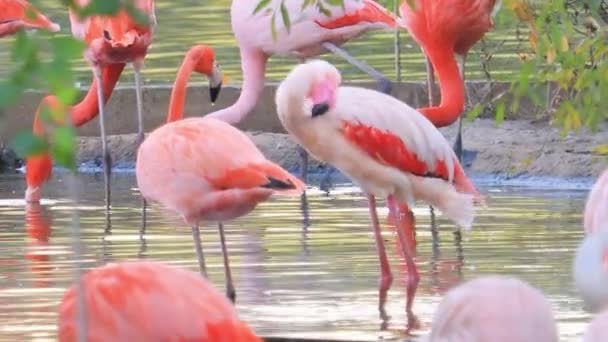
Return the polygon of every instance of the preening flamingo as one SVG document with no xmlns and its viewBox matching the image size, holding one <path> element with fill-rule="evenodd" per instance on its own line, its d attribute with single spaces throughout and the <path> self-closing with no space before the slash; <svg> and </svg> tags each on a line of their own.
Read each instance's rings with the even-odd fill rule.
<svg viewBox="0 0 608 342">
<path fill-rule="evenodd" d="M 608 308 L 608 263 L 608 170 L 604 170 L 592 188 L 588 196 L 584 212 L 584 229 L 586 235 L 576 252 L 573 264 L 573 273 L 576 287 L 585 303 L 591 310 L 596 312 Z"/>
<path fill-rule="evenodd" d="M 486 276 L 466 282 L 451 289 L 443 298 L 434 315 L 430 334 L 423 338 L 422 342 L 441 342 L 445 341 L 456 342 L 486 341 L 499 342 L 555 342 L 559 341 L 557 328 L 550 303 L 546 299 L 541 291 L 520 280 L 515 278 L 496 276 Z"/>
<path fill-rule="evenodd" d="M 419 278 L 414 256 L 412 243 L 407 235 L 413 233 L 414 217 L 409 207 L 417 199 L 423 200 L 438 208 L 448 217 L 464 228 L 468 228 L 472 225 L 474 214 L 474 199 L 480 196 L 466 176 L 453 151 L 441 133 L 422 114 L 400 101 L 388 95 L 372 90 L 355 87 L 340 86 L 341 75 L 333 65 L 321 60 L 315 60 L 295 67 L 279 86 L 276 95 L 276 102 L 279 118 L 286 130 L 315 158 L 333 165 L 359 184 L 368 197 L 371 219 L 380 261 L 381 275 L 379 286 L 381 315 L 385 317 L 384 304 L 392 278 L 377 217 L 375 196 L 394 196 L 393 209 L 402 226 L 397 231 L 404 253 L 408 272 L 406 309 L 410 328 L 415 321 L 412 305 Z M 400 213 L 395 203 L 401 203 L 408 212 Z"/>
<path fill-rule="evenodd" d="M 188 78 L 192 71 L 209 72 L 208 68 L 214 65 L 210 48 L 195 47 L 186 57 L 181 67 L 173 90 L 167 123 L 153 131 L 141 145 L 138 151 L 136 166 L 137 184 L 143 197 L 158 203 L 181 216 L 191 227 L 201 273 L 206 276 L 204 258 L 200 238 L 199 221 L 214 221 L 218 223 L 226 276 L 227 296 L 234 301 L 236 295 L 232 281 L 222 222 L 245 215 L 276 192 L 303 192 L 306 185 L 277 165 L 267 160 L 245 133 L 227 123 L 211 117 L 181 119 Z"/>
<path fill-rule="evenodd" d="M 250 327 L 239 319 L 235 309 L 209 281 L 188 270 L 169 266 L 158 262 L 139 261 L 135 262 L 111 263 L 87 272 L 82 278 L 83 283 L 87 322 L 86 338 L 90 341 L 186 341 L 209 342 L 229 341 L 250 342 L 261 342 Z M 65 293 L 59 308 L 58 332 L 59 342 L 76 342 L 78 336 L 77 299 L 77 288 L 74 284 Z"/>
<path fill-rule="evenodd" d="M 40 12 L 36 7 L 24 0 L 0 0 L 0 37 L 3 37 L 14 34 L 23 29 L 44 29 L 53 32 L 58 32 L 60 29 L 60 25 L 53 22 Z M 32 18 L 28 17 L 28 10 L 35 16 Z"/>
<path fill-rule="evenodd" d="M 465 94 L 464 75 L 465 60 L 469 50 L 494 26 L 493 17 L 500 6 L 501 0 L 453 0 L 445 1 L 423 0 L 404 0 L 400 7 L 400 13 L 409 32 L 422 48 L 433 67 L 427 67 L 427 78 L 430 94 L 432 94 L 433 76 L 433 68 L 437 73 L 439 80 L 441 96 L 441 102 L 437 107 L 430 103 L 428 107 L 418 109 L 437 127 L 449 126 L 461 117 L 464 107 Z M 462 123 L 460 119 L 457 138 L 454 147 L 457 157 L 462 161 Z"/>
<path fill-rule="evenodd" d="M 52 161 L 49 155 L 45 153 L 29 157 L 26 161 L 26 179 L 27 187 L 25 195 L 26 202 L 39 202 L 41 197 L 42 188 L 43 184 L 47 182 L 51 175 L 52 171 Z M 68 118 L 74 126 L 78 127 L 83 125 L 95 118 L 98 113 L 98 84 L 97 80 L 93 80 L 92 84 L 87 93 L 80 103 L 68 108 Z M 102 74 L 103 96 L 103 99 L 107 102 L 126 64 L 114 64 L 103 67 Z M 60 109 L 61 103 L 55 96 L 50 95 L 43 98 L 37 110 L 33 124 L 33 133 L 39 136 L 45 136 L 45 130 L 44 123 L 40 116 L 43 109 L 53 110 Z"/>
<path fill-rule="evenodd" d="M 152 41 L 156 23 L 154 0 L 134 0 L 133 4 L 139 11 L 148 16 L 148 24 L 140 24 L 123 9 L 114 16 L 93 16 L 82 19 L 71 9 L 69 15 L 73 35 L 87 43 L 88 47 L 85 53 L 85 58 L 92 68 L 94 76 L 98 83 L 102 83 L 102 71 L 104 67 L 116 64 L 132 63 L 134 69 L 136 93 L 138 126 L 137 141 L 138 146 L 144 138 L 143 121 L 143 115 L 140 72 L 148 49 Z M 111 157 L 107 148 L 104 105 L 107 100 L 99 87 L 97 96 L 98 96 L 100 131 L 101 135 L 104 172 L 106 212 L 110 210 L 110 187 Z M 83 7 L 89 4 L 91 0 L 75 0 L 76 5 Z"/>
<path fill-rule="evenodd" d="M 271 55 L 289 55 L 297 57 L 300 61 L 330 51 L 339 55 L 348 62 L 370 75 L 378 81 L 382 90 L 389 93 L 391 89 L 391 82 L 381 74 L 364 63 L 355 59 L 338 46 L 375 29 L 396 29 L 402 25 L 399 19 L 389 13 L 373 0 L 343 0 L 343 7 L 326 5 L 331 12 L 329 16 L 313 5 L 302 10 L 302 2 L 292 1 L 271 0 L 267 6 L 270 11 L 280 13 L 282 5 L 292 20 L 289 33 L 281 20 L 276 20 L 276 39 L 273 38 L 271 29 L 273 17 L 263 11 L 253 14 L 258 1 L 244 0 L 232 0 L 231 17 L 232 29 L 240 48 L 243 77 L 242 91 L 237 101 L 231 106 L 208 115 L 234 125 L 240 122 L 255 106 L 264 88 L 266 64 Z M 306 183 L 307 175 L 307 154 L 300 149 L 302 161 L 301 166 L 302 178 Z M 329 171 L 324 181 L 329 181 Z"/>
</svg>

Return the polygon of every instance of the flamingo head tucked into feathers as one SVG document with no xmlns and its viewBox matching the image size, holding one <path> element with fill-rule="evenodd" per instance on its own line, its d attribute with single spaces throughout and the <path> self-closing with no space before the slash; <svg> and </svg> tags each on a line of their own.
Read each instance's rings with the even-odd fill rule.
<svg viewBox="0 0 608 342">
<path fill-rule="evenodd" d="M 608 309 L 608 278 L 608 231 L 604 230 L 599 230 L 593 233 L 588 233 L 577 250 L 573 264 L 573 273 L 576 287 L 585 303 L 585 304 L 592 312 L 597 312 L 603 309 Z"/>
<path fill-rule="evenodd" d="M 291 71 L 283 82 L 284 87 L 279 87 L 276 94 L 277 98 L 286 95 L 290 97 L 290 103 L 304 103 L 304 110 L 297 112 L 306 115 L 306 119 L 317 117 L 326 113 L 334 107 L 338 88 L 341 82 L 341 76 L 339 71 L 331 64 L 322 60 L 312 60 L 308 62 L 298 65 Z"/>
</svg>

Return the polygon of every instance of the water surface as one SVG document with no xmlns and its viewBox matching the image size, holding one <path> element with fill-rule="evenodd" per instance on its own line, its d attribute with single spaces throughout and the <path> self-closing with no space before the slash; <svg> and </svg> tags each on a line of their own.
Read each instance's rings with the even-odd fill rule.
<svg viewBox="0 0 608 342">
<path fill-rule="evenodd" d="M 405 267 L 400 259 L 393 229 L 385 227 L 385 239 L 395 279 L 386 310 L 393 317 L 384 331 L 377 313 L 377 283 L 379 272 L 365 198 L 356 187 L 344 185 L 327 196 L 317 191 L 310 191 L 307 196 L 308 216 L 304 215 L 300 198 L 277 198 L 261 205 L 251 215 L 226 224 L 228 242 L 237 292 L 238 309 L 243 318 L 261 335 L 363 341 L 403 339 L 405 289 L 403 283 Z M 415 210 L 418 226 L 417 262 L 420 269 L 421 279 L 414 308 L 424 326 L 416 335 L 426 332 L 435 309 L 447 289 L 462 281 L 484 274 L 500 274 L 517 276 L 542 289 L 551 302 L 558 321 L 562 341 L 578 341 L 590 318 L 574 291 L 570 268 L 574 250 L 582 236 L 581 215 L 587 189 L 570 189 L 505 186 L 479 180 L 481 190 L 491 195 L 490 208 L 479 213 L 472 231 L 465 234 L 460 245 L 455 243 L 450 222 L 440 219 L 439 247 L 433 245 L 429 227 L 429 214 L 426 206 L 420 205 Z M 62 173 L 56 173 L 46 191 L 41 205 L 26 207 L 22 200 L 24 185 L 21 175 L 0 177 L 0 341 L 54 341 L 57 304 L 72 279 L 69 232 L 71 212 Z M 139 259 L 157 260 L 197 270 L 196 256 L 192 247 L 190 231 L 180 220 L 156 207 L 149 209 L 147 231 L 141 235 L 140 202 L 133 173 L 116 173 L 113 177 L 113 207 L 111 227 L 106 229 L 102 198 L 103 178 L 99 175 L 82 175 L 84 193 L 80 205 L 81 224 L 87 269 L 109 262 Z M 222 290 L 224 282 L 220 248 L 215 226 L 203 227 L 202 235 L 211 281 Z M 382 222 L 387 211 L 380 205 Z"/>
</svg>

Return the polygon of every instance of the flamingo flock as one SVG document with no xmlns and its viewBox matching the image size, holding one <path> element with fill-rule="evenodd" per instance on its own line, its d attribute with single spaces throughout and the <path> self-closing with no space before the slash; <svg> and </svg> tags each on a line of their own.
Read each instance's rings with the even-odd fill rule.
<svg viewBox="0 0 608 342">
<path fill-rule="evenodd" d="M 378 310 L 382 319 L 387 319 L 385 304 L 393 279 L 378 219 L 376 197 L 386 198 L 407 269 L 405 308 L 410 330 L 419 326 L 412 306 L 420 277 L 416 263 L 415 219 L 412 209 L 417 200 L 425 201 L 466 231 L 472 227 L 476 209 L 485 206 L 485 200 L 462 169 L 462 123 L 454 149 L 437 129 L 454 123 L 465 109 L 464 61 L 469 49 L 493 27 L 493 16 L 501 2 L 496 0 L 402 1 L 399 17 L 372 0 L 344 0 L 342 5 L 330 6 L 330 16 L 315 5 L 302 9 L 300 3 L 269 0 L 268 7 L 298 19 L 289 26 L 280 22 L 271 33 L 271 17 L 264 10 L 255 14 L 256 1 L 233 0 L 230 12 L 233 32 L 240 49 L 243 83 L 239 98 L 231 106 L 199 117 L 183 119 L 187 85 L 193 71 L 208 77 L 211 103 L 218 98 L 224 78 L 212 47 L 196 44 L 186 53 L 172 89 L 166 122 L 144 137 L 141 71 L 157 25 L 154 0 L 136 0 L 133 5 L 147 16 L 146 25 L 134 20 L 126 10 L 110 15 L 81 18 L 72 10 L 68 11 L 73 35 L 87 44 L 84 56 L 95 76 L 86 96 L 78 103 L 66 108 L 53 95 L 42 98 L 33 125 L 34 135 L 46 134 L 40 113 L 43 109 L 66 109 L 76 128 L 87 123 L 99 114 L 104 170 L 106 213 L 111 209 L 110 183 L 111 161 L 107 146 L 104 108 L 127 63 L 132 63 L 135 73 L 138 130 L 136 172 L 137 184 L 142 197 L 175 213 L 190 227 L 201 274 L 155 262 L 139 261 L 110 264 L 90 270 L 82 279 L 88 320 L 86 335 L 92 341 L 172 340 L 187 341 L 262 341 L 245 322 L 240 320 L 233 305 L 208 282 L 199 228 L 207 221 L 218 225 L 226 279 L 226 297 L 235 303 L 236 297 L 222 222 L 246 215 L 274 195 L 299 195 L 306 190 L 308 154 L 342 171 L 366 193 L 380 269 Z M 427 341 L 557 341 L 557 332 L 551 308 L 540 291 L 519 280 L 505 277 L 481 277 L 450 289 L 436 311 L 430 335 L 423 337 Z M 441 103 L 416 109 L 390 95 L 392 84 L 386 77 L 341 49 L 340 45 L 376 29 L 409 31 L 430 61 L 428 80 L 430 92 L 436 70 L 440 85 Z M 605 227 L 608 210 L 608 171 L 604 172 L 589 195 L 584 217 L 585 237 L 573 263 L 575 282 L 586 304 L 599 314 L 590 326 L 584 341 L 600 341 L 608 332 L 608 231 Z M 234 126 L 254 109 L 265 86 L 266 63 L 272 55 L 290 55 L 299 60 L 277 88 L 275 102 L 279 121 L 300 147 L 301 180 L 266 158 L 248 136 Z M 56 32 L 61 28 L 24 0 L 0 0 L 0 38 L 25 29 L 41 29 Z M 43 184 L 51 177 L 52 160 L 45 153 L 26 159 L 27 207 L 38 215 Z M 331 51 L 379 81 L 379 91 L 342 85 L 341 71 L 318 56 Z M 75 284 L 65 293 L 59 308 L 59 341 L 75 341 L 79 333 Z M 91 1 L 77 0 L 75 6 L 85 6 Z"/>
</svg>

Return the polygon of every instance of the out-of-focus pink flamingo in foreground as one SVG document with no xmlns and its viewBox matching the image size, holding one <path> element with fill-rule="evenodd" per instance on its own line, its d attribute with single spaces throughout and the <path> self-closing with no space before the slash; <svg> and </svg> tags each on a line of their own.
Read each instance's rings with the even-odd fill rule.
<svg viewBox="0 0 608 342">
<path fill-rule="evenodd" d="M 53 32 L 58 32 L 60 29 L 60 25 L 53 22 L 44 15 L 34 6 L 24 0 L 0 0 L 0 37 L 3 37 L 14 34 L 23 29 L 44 29 Z M 33 16 L 31 19 L 28 15 L 28 11 L 31 11 Z"/>
<path fill-rule="evenodd" d="M 498 276 L 487 276 L 472 280 L 452 288 L 443 298 L 434 315 L 430 334 L 423 338 L 422 342 L 464 342 L 481 341 L 504 342 L 559 342 L 557 328 L 550 304 L 545 298 L 541 291 L 518 279 Z"/>
<path fill-rule="evenodd" d="M 291 1 L 271 0 L 265 9 L 253 15 L 258 1 L 242 0 L 232 0 L 231 17 L 232 29 L 240 48 L 243 77 L 242 91 L 237 101 L 231 106 L 208 115 L 234 125 L 238 123 L 254 108 L 264 89 L 266 64 L 271 55 L 290 55 L 298 58 L 302 61 L 310 57 L 317 56 L 328 51 L 336 53 L 353 65 L 375 78 L 380 84 L 383 91 L 390 92 L 391 84 L 389 80 L 363 62 L 358 61 L 338 46 L 375 29 L 396 29 L 402 26 L 399 19 L 389 13 L 373 0 L 343 0 L 344 6 L 326 6 L 332 13 L 328 15 L 312 5 L 302 10 L 301 2 Z M 292 20 L 289 32 L 281 20 L 276 20 L 276 39 L 274 39 L 271 28 L 274 17 L 268 14 L 266 10 L 280 14 L 282 5 Z M 306 183 L 307 173 L 307 154 L 301 150 L 302 162 L 301 166 L 302 178 Z"/>
<path fill-rule="evenodd" d="M 170 122 L 153 131 L 140 146 L 137 157 L 136 172 L 138 187 L 144 198 L 161 204 L 170 210 L 179 214 L 191 227 L 201 273 L 206 276 L 204 259 L 200 238 L 199 221 L 214 221 L 218 223 L 226 276 L 227 295 L 234 301 L 235 293 L 230 270 L 222 222 L 245 215 L 276 192 L 303 192 L 306 185 L 277 165 L 267 160 L 245 133 L 227 123 L 207 116 L 200 118 L 191 118 L 180 120 L 184 102 L 185 90 L 189 74 L 194 70 L 201 71 L 198 67 L 216 65 L 213 61 L 202 61 L 201 58 L 213 56 L 206 48 L 196 47 L 188 53 L 178 73 L 178 79 L 174 86 L 168 118 Z"/>
<path fill-rule="evenodd" d="M 584 335 L 582 342 L 605 342 L 608 335 L 608 310 L 606 310 L 594 317 L 587 329 Z"/>
<path fill-rule="evenodd" d="M 162 264 L 157 262 L 138 261 L 134 262 L 113 263 L 91 270 L 82 277 L 87 317 L 87 341 L 105 341 L 127 342 L 136 341 L 181 341 L 204 342 L 236 341 L 243 342 L 261 342 L 248 325 L 239 319 L 235 309 L 209 281 L 191 271 Z M 65 294 L 59 308 L 58 334 L 60 342 L 75 342 L 78 336 L 77 301 L 77 286 L 71 286 Z"/>
<path fill-rule="evenodd" d="M 592 311 L 597 312 L 608 308 L 608 193 L 608 170 L 605 170 L 600 176 L 589 193 L 584 212 L 584 229 L 586 235 L 576 252 L 573 264 L 573 272 L 576 286 L 584 302 Z"/>
<path fill-rule="evenodd" d="M 333 165 L 359 184 L 368 197 L 372 223 L 380 260 L 381 274 L 379 285 L 380 299 L 379 304 L 381 316 L 386 317 L 384 306 L 392 278 L 377 218 L 375 196 L 394 196 L 395 202 L 410 206 L 419 198 L 438 208 L 448 217 L 464 228 L 470 228 L 474 215 L 474 201 L 479 195 L 463 171 L 453 151 L 443 136 L 423 115 L 397 99 L 373 90 L 354 87 L 340 86 L 341 75 L 334 66 L 324 61 L 316 60 L 295 67 L 277 89 L 276 100 L 278 115 L 285 129 L 312 155 L 318 159 Z M 414 216 L 407 206 L 407 212 L 399 213 L 399 208 L 394 207 L 401 226 L 397 230 L 407 265 L 408 273 L 406 310 L 408 315 L 408 327 L 412 327 L 417 322 L 411 307 L 419 279 L 412 243 L 408 235 L 414 231 Z"/>
<path fill-rule="evenodd" d="M 137 144 L 140 144 L 144 137 L 143 124 L 143 115 L 140 72 L 148 49 L 152 42 L 154 30 L 156 26 L 155 7 L 153 0 L 136 0 L 132 2 L 139 11 L 148 16 L 148 24 L 140 24 L 123 9 L 113 16 L 93 16 L 82 19 L 75 12 L 70 9 L 69 15 L 73 35 L 77 38 L 84 40 L 88 46 L 85 53 L 85 58 L 92 68 L 95 80 L 103 86 L 97 88 L 99 115 L 104 171 L 106 212 L 110 210 L 110 187 L 111 157 L 107 148 L 104 107 L 106 100 L 101 89 L 105 87 L 102 83 L 102 72 L 105 67 L 117 64 L 132 63 L 135 75 L 138 127 Z M 77 6 L 83 7 L 89 4 L 91 0 L 75 0 Z"/>
</svg>

